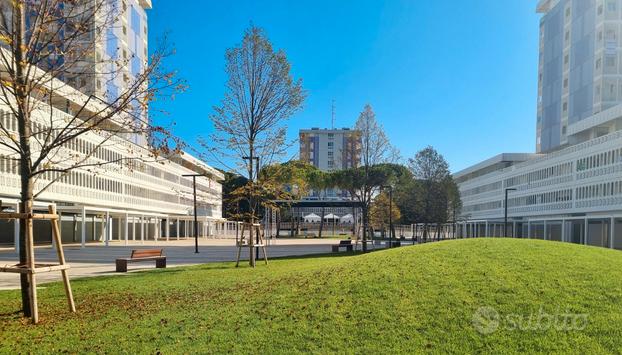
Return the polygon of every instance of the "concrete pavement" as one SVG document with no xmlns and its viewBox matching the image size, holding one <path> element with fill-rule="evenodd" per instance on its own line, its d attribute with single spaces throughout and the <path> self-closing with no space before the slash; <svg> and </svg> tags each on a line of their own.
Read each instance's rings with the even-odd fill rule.
<svg viewBox="0 0 622 355">
<path fill-rule="evenodd" d="M 104 246 L 103 243 L 89 244 L 83 249 L 78 245 L 70 245 L 64 246 L 66 260 L 70 265 L 69 273 L 71 279 L 104 275 L 125 275 L 115 272 L 115 258 L 129 257 L 132 249 L 140 249 L 163 248 L 167 259 L 167 267 L 201 264 L 212 262 L 235 261 L 237 250 L 234 239 L 199 239 L 199 254 L 194 254 L 194 239 L 183 240 L 161 241 L 147 241 L 143 244 L 139 242 L 130 242 L 128 246 L 121 242 L 111 242 L 109 246 Z M 331 252 L 331 245 L 339 243 L 339 239 L 278 239 L 267 247 L 269 258 L 277 257 L 327 253 Z M 35 247 L 35 261 L 40 262 L 57 262 L 56 251 L 49 246 Z M 19 275 L 11 273 L 0 273 L 0 289 L 14 289 L 19 287 Z M 17 263 L 17 253 L 12 249 L 0 250 L 0 265 Z M 61 280 L 61 272 L 37 273 L 37 283 L 42 283 Z M 128 272 L 155 268 L 155 262 L 128 264 Z M 248 248 L 243 248 L 242 260 L 248 261 Z"/>
</svg>

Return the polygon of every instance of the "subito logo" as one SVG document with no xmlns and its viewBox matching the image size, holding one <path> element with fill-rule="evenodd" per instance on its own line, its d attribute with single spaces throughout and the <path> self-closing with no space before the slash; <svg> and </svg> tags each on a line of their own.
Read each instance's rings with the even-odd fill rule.
<svg viewBox="0 0 622 355">
<path fill-rule="evenodd" d="M 473 327 L 480 333 L 484 335 L 490 334 L 494 332 L 498 329 L 500 321 L 500 317 L 498 313 L 494 308 L 490 307 L 481 307 L 473 314 L 472 321 Z"/>
</svg>

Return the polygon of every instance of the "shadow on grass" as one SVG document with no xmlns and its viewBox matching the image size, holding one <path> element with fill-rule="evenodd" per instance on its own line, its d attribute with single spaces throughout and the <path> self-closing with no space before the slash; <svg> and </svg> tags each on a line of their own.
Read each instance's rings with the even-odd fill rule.
<svg viewBox="0 0 622 355">
<path fill-rule="evenodd" d="M 127 277 L 139 277 L 148 274 L 156 275 L 157 274 L 171 274 L 192 271 L 223 270 L 242 269 L 249 269 L 248 259 L 241 259 L 239 267 L 236 267 L 234 261 L 226 261 L 210 262 L 201 264 L 173 266 L 163 269 L 157 269 L 149 268 L 130 270 L 125 273 L 113 273 L 105 271 L 100 276 L 90 277 L 80 277 L 72 278 L 71 282 L 81 283 L 85 281 L 94 280 L 104 281 L 116 278 L 120 276 Z M 311 254 L 291 256 L 281 256 L 268 258 L 268 265 L 265 265 L 263 259 L 257 261 L 257 268 L 262 267 L 269 267 L 271 261 L 277 261 L 300 260 L 320 258 L 336 258 L 352 256 L 363 255 L 364 253 L 360 251 L 353 251 L 351 252 L 328 253 L 316 254 Z M 48 284 L 60 284 L 60 280 Z"/>
</svg>

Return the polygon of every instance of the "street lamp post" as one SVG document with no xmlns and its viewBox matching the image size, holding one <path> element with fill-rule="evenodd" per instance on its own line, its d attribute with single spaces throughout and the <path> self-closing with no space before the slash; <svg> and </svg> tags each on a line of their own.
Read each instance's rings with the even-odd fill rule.
<svg viewBox="0 0 622 355">
<path fill-rule="evenodd" d="M 253 239 L 253 229 L 254 217 L 253 196 L 254 190 L 253 163 L 254 159 L 256 163 L 256 174 L 260 173 L 259 172 L 259 157 L 253 155 L 252 150 L 250 156 L 245 156 L 241 158 L 244 160 L 249 160 L 249 167 L 250 165 L 249 174 L 249 179 L 251 183 L 251 190 L 249 198 L 249 207 L 251 214 L 250 221 L 251 225 L 250 230 L 250 238 Z M 259 251 L 259 235 L 260 234 L 256 233 L 256 245 L 254 257 L 253 256 L 249 256 L 251 266 L 255 266 L 255 259 L 258 255 Z"/>
<path fill-rule="evenodd" d="M 197 208 L 196 185 L 196 177 L 205 176 L 207 176 L 204 174 L 184 174 L 181 176 L 186 177 L 192 177 L 193 185 L 193 193 L 194 215 L 194 226 L 195 248 L 195 253 L 199 253 L 198 248 L 198 225 Z"/>
<path fill-rule="evenodd" d="M 392 195 L 393 187 L 390 185 L 386 185 L 381 187 L 384 189 L 388 189 L 389 191 L 389 247 L 392 247 L 393 232 L 392 215 Z"/>
<path fill-rule="evenodd" d="M 508 210 L 508 192 L 511 191 L 516 191 L 516 188 L 506 188 L 505 191 L 504 211 L 504 236 L 507 237 L 507 228 Z"/>
</svg>

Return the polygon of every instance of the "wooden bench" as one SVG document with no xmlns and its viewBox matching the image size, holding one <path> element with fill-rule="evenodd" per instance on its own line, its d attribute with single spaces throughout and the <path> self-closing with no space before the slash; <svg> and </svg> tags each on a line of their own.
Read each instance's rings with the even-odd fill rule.
<svg viewBox="0 0 622 355">
<path fill-rule="evenodd" d="M 347 239 L 349 240 L 340 240 L 339 244 L 335 245 L 332 245 L 332 252 L 339 252 L 339 249 L 342 248 L 346 248 L 346 251 L 353 251 L 353 249 L 352 240 Z"/>
<path fill-rule="evenodd" d="M 151 261 L 155 260 L 156 268 L 166 268 L 166 256 L 163 255 L 163 249 L 141 249 L 137 250 L 132 250 L 130 258 L 120 258 L 116 259 L 116 272 L 127 272 L 127 264 L 135 262 Z"/>
</svg>

